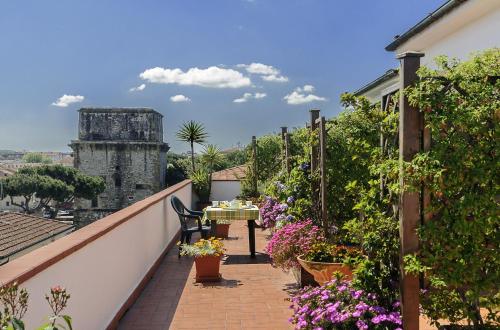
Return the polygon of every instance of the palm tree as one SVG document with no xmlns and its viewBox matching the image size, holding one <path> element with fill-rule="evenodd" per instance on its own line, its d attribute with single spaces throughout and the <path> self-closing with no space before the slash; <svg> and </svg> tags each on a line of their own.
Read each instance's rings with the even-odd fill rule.
<svg viewBox="0 0 500 330">
<path fill-rule="evenodd" d="M 210 197 L 212 185 L 212 174 L 217 166 L 219 166 L 223 164 L 225 158 L 218 147 L 214 145 L 210 144 L 205 147 L 204 152 L 201 157 L 202 162 L 207 168 L 209 173 L 209 177 L 208 196 Z"/>
<path fill-rule="evenodd" d="M 190 143 L 191 153 L 192 171 L 195 172 L 194 149 L 194 143 L 203 144 L 208 136 L 203 125 L 192 120 L 183 123 L 180 128 L 176 134 L 177 138 L 181 141 Z"/>
</svg>

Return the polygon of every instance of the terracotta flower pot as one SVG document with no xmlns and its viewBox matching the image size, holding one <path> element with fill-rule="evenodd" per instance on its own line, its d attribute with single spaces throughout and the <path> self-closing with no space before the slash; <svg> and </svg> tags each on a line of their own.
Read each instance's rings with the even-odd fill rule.
<svg viewBox="0 0 500 330">
<path fill-rule="evenodd" d="M 230 224 L 217 224 L 216 229 L 216 237 L 219 238 L 228 238 L 229 228 Z"/>
<path fill-rule="evenodd" d="M 221 256 L 204 256 L 202 257 L 195 257 L 196 275 L 196 282 L 207 282 L 220 281 L 222 275 L 219 273 Z"/>
<path fill-rule="evenodd" d="M 334 263 L 318 262 L 308 261 L 301 258 L 302 256 L 297 258 L 298 261 L 305 270 L 314 276 L 315 281 L 322 285 L 332 280 L 333 274 L 338 271 L 344 275 L 346 280 L 352 280 L 353 276 L 352 268 L 341 263 Z"/>
</svg>

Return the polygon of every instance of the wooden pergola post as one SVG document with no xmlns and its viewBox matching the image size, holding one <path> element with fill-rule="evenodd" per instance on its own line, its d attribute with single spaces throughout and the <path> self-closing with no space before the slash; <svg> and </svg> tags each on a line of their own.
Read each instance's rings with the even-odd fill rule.
<svg viewBox="0 0 500 330">
<path fill-rule="evenodd" d="M 319 164 L 318 155 L 319 151 L 318 150 L 318 146 L 314 145 L 313 144 L 311 151 L 311 172 L 314 173 L 318 168 L 318 162 Z M 317 121 L 319 118 L 320 110 L 316 109 L 311 109 L 310 112 L 310 126 L 311 132 L 314 132 L 318 127 Z"/>
<path fill-rule="evenodd" d="M 319 210 L 320 206 L 319 195 L 319 183 L 314 177 L 311 181 L 311 199 L 314 210 Z M 310 166 L 311 174 L 315 174 L 319 167 L 319 147 L 316 143 L 311 146 L 311 159 Z M 320 109 L 310 109 L 310 129 L 311 135 L 317 132 L 318 126 L 318 121 L 320 113 Z M 322 215 L 317 212 L 315 221 L 319 221 Z"/>
<path fill-rule="evenodd" d="M 252 168 L 254 174 L 252 180 L 252 188 L 254 193 L 257 193 L 258 189 L 258 179 L 257 172 L 258 168 L 257 163 L 257 149 L 256 136 L 252 136 L 252 155 L 253 159 Z"/>
<path fill-rule="evenodd" d="M 417 234 L 417 229 L 421 220 L 421 201 L 419 192 L 402 191 L 399 204 L 400 238 L 401 249 L 400 254 L 400 268 L 401 278 L 400 282 L 401 300 L 401 306 L 404 330 L 419 330 L 419 297 L 420 285 L 418 276 L 404 273 L 404 256 L 413 254 L 417 252 L 419 247 L 419 240 Z M 420 65 L 420 57 L 425 56 L 421 53 L 415 52 L 408 52 L 397 55 L 397 57 L 400 61 L 400 90 L 399 145 L 400 173 L 400 185 L 403 189 L 404 183 L 403 161 L 411 161 L 416 154 L 421 150 L 423 143 L 423 133 L 422 129 L 423 115 L 417 108 L 410 106 L 407 98 L 403 92 L 405 88 L 413 84 L 418 78 L 416 72 Z"/>
<path fill-rule="evenodd" d="M 320 179 L 320 191 L 321 211 L 321 215 L 324 233 L 328 236 L 329 231 L 329 227 L 327 209 L 327 205 L 326 198 L 327 194 L 326 173 L 326 122 L 325 117 L 321 117 L 319 124 L 320 153 L 320 159 L 319 163 L 321 176 Z"/>
<path fill-rule="evenodd" d="M 283 168 L 285 169 L 286 173 L 289 173 L 290 168 L 289 153 L 289 134 L 287 128 L 288 127 L 281 127 L 282 147 L 282 156 Z"/>
</svg>

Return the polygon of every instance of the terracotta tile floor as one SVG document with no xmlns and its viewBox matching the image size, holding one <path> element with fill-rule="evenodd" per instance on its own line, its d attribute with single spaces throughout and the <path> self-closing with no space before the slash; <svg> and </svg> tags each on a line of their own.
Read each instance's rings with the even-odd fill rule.
<svg viewBox="0 0 500 330">
<path fill-rule="evenodd" d="M 186 257 L 177 258 L 177 247 L 173 248 L 164 259 L 161 265 L 136 302 L 120 321 L 119 329 L 149 330 L 158 329 L 292 329 L 291 325 L 287 321 L 291 314 L 289 309 L 288 292 L 295 289 L 293 276 L 271 267 L 267 255 L 260 253 L 265 248 L 267 231 L 256 228 L 256 243 L 257 259 L 250 259 L 246 221 L 235 221 L 230 228 L 229 239 L 225 241 L 228 257 L 221 263 L 222 282 L 214 284 L 194 284 L 195 271 L 192 258 Z"/>
<path fill-rule="evenodd" d="M 178 260 L 176 247 L 169 252 L 162 262 L 159 268 L 138 299 L 121 320 L 118 330 L 191 329 L 293 329 L 288 322 L 291 312 L 288 307 L 290 303 L 286 300 L 295 288 L 293 276 L 271 267 L 267 256 L 261 253 L 254 259 L 249 258 L 248 241 L 248 233 L 245 220 L 231 224 L 229 238 L 225 241 L 228 257 L 221 263 L 222 282 L 215 284 L 198 284 L 194 282 L 195 271 L 192 258 L 184 257 Z M 267 231 L 256 228 L 256 251 L 262 252 L 265 246 Z M 419 326 L 421 330 L 435 330 L 422 319 Z"/>
</svg>

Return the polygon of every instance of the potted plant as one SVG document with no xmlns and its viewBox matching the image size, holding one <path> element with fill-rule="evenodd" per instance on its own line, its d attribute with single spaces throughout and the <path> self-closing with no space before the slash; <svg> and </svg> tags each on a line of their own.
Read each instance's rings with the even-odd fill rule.
<svg viewBox="0 0 500 330">
<path fill-rule="evenodd" d="M 205 168 L 200 168 L 190 174 L 190 178 L 193 184 L 193 189 L 199 199 L 198 202 L 198 209 L 203 210 L 206 206 L 210 205 L 209 199 L 210 195 L 210 181 L 211 179 L 210 174 Z"/>
<path fill-rule="evenodd" d="M 223 243 L 219 240 L 213 237 L 209 239 L 201 239 L 197 242 L 191 245 L 187 244 L 181 244 L 181 255 L 193 256 L 195 258 L 196 274 L 196 282 L 205 282 L 218 281 L 221 279 L 221 275 L 219 271 L 221 258 L 225 251 Z"/>
<path fill-rule="evenodd" d="M 297 256 L 307 253 L 315 242 L 321 241 L 325 240 L 319 227 L 312 224 L 312 220 L 309 219 L 304 221 L 293 222 L 286 224 L 274 233 L 266 248 L 266 253 L 270 256 L 273 267 L 279 267 L 285 271 L 291 270 L 298 284 L 300 284 L 300 273 L 301 267 L 297 260 Z"/>
<path fill-rule="evenodd" d="M 314 276 L 315 281 L 322 285 L 330 281 L 337 272 L 342 274 L 346 280 L 352 280 L 353 276 L 353 268 L 356 263 L 360 261 L 363 256 L 361 252 L 358 248 L 332 244 L 325 242 L 317 242 L 305 253 L 296 258 L 302 267 Z"/>
<path fill-rule="evenodd" d="M 402 318 L 400 312 L 400 305 L 399 301 L 392 301 L 389 306 L 380 305 L 378 297 L 376 294 L 362 290 L 354 286 L 352 282 L 335 279 L 318 288 L 312 287 L 308 287 L 297 292 L 291 300 L 292 302 L 293 316 L 289 319 L 296 329 L 350 329 L 393 330 L 402 330 Z"/>
<path fill-rule="evenodd" d="M 216 237 L 224 239 L 224 238 L 228 238 L 229 232 L 229 228 L 232 220 L 218 219 L 215 221 L 217 222 L 216 231 Z"/>
</svg>

